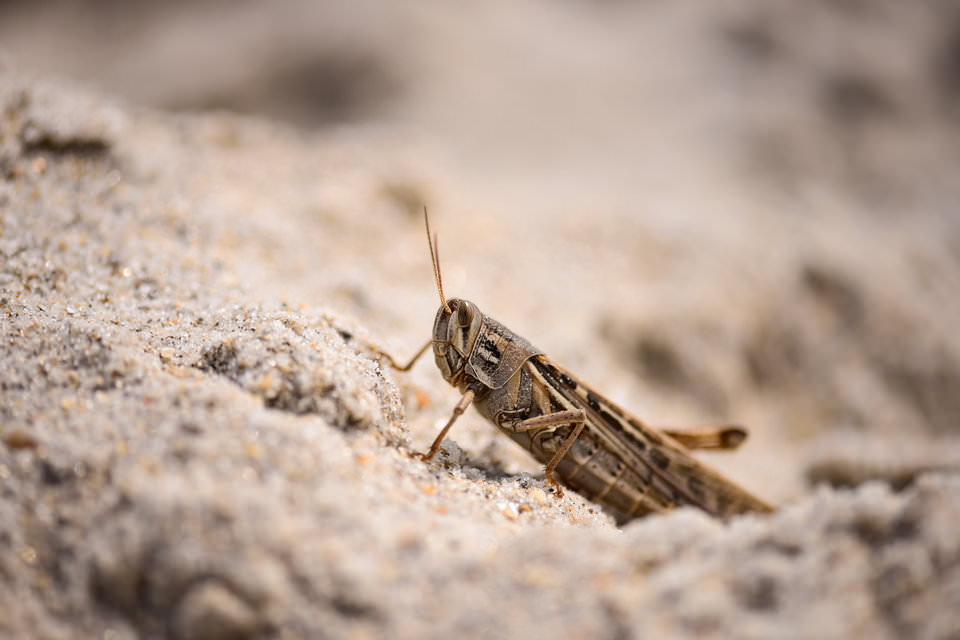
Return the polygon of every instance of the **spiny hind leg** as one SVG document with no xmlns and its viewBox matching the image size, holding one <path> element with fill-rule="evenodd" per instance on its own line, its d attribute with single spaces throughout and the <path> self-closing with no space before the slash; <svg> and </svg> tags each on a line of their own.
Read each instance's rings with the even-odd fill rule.
<svg viewBox="0 0 960 640">
<path fill-rule="evenodd" d="M 688 449 L 734 450 L 738 448 L 747 438 L 748 432 L 740 426 L 726 424 L 728 425 L 706 425 L 680 429 L 662 428 L 658 429 Z"/>
</svg>

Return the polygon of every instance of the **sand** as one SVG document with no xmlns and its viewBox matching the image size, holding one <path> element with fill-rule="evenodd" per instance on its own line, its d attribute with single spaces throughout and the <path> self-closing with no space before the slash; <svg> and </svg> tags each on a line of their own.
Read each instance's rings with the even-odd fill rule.
<svg viewBox="0 0 960 640">
<path fill-rule="evenodd" d="M 497 171 L 470 180 L 439 146 L 367 127 L 302 130 L 273 120 L 221 114 L 170 114 L 70 83 L 3 68 L 0 83 L 0 636 L 14 638 L 625 637 L 951 638 L 960 630 L 960 485 L 957 440 L 956 237 L 949 191 L 926 192 L 909 172 L 901 175 L 900 197 L 877 202 L 822 178 L 819 192 L 768 189 L 700 158 L 683 173 L 667 150 L 663 172 L 618 200 L 608 195 L 589 206 L 596 182 L 539 177 L 507 184 Z M 374 356 L 382 349 L 404 360 L 427 339 L 437 303 L 419 211 L 430 204 L 448 295 L 467 297 L 654 425 L 736 420 L 752 430 L 738 452 L 703 456 L 780 509 L 722 523 L 690 508 L 617 526 L 599 507 L 570 491 L 558 498 L 534 462 L 470 411 L 429 464 L 410 455 L 427 447 L 458 399 L 428 357 L 407 374 L 391 371 Z"/>
</svg>

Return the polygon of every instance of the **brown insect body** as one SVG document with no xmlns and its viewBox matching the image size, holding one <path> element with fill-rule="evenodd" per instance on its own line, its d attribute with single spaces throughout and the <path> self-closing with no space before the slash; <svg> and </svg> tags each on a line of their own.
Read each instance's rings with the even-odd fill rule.
<svg viewBox="0 0 960 640">
<path fill-rule="evenodd" d="M 405 366 L 400 366 L 386 354 L 382 354 L 397 370 L 408 371 L 432 343 L 436 363 L 446 381 L 459 389 L 463 395 L 427 453 L 417 455 L 426 462 L 437 453 L 446 434 L 471 404 L 503 432 L 545 465 L 545 478 L 561 492 L 556 480 L 611 510 L 620 522 L 649 513 L 664 511 L 679 505 L 693 505 L 721 518 L 745 512 L 769 512 L 772 508 L 692 456 L 688 448 L 733 449 L 747 437 L 743 428 L 710 426 L 689 430 L 663 432 L 643 423 L 551 361 L 531 343 L 481 311 L 470 301 L 444 298 L 435 236 L 431 243 L 429 222 L 425 209 L 425 223 L 441 306 L 435 318 L 432 337 Z"/>
<path fill-rule="evenodd" d="M 664 511 L 679 505 L 694 505 L 716 516 L 725 517 L 741 513 L 771 511 L 771 507 L 691 456 L 688 450 L 667 435 L 643 423 L 551 361 L 541 351 L 464 299 L 449 299 L 440 307 L 434 325 L 432 344 L 436 363 L 445 379 L 465 394 L 447 428 L 471 401 L 480 413 L 547 467 L 547 477 L 554 473 L 562 484 L 609 508 L 620 522 L 649 513 Z M 442 433 L 431 450 L 430 458 L 443 437 Z"/>
</svg>

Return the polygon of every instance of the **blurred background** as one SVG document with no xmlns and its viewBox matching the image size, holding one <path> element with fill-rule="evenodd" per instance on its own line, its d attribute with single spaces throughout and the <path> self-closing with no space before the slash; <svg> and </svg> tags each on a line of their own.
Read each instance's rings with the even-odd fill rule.
<svg viewBox="0 0 960 640">
<path fill-rule="evenodd" d="M 270 177 L 219 199 L 238 222 L 232 244 L 238 269 L 254 245 L 264 268 L 247 270 L 241 280 L 285 300 L 329 305 L 358 319 L 398 352 L 411 353 L 426 337 L 437 302 L 418 214 L 423 203 L 431 205 L 449 295 L 468 297 L 643 418 L 672 425 L 721 419 L 748 423 L 755 437 L 742 453 L 715 462 L 777 499 L 799 492 L 809 451 L 840 451 L 835 433 L 856 434 L 850 457 L 865 449 L 859 436 L 897 444 L 878 448 L 901 456 L 905 442 L 942 442 L 956 432 L 960 413 L 960 210 L 960 4 L 947 0 L 885 0 L 674 2 L 552 1 L 471 3 L 356 1 L 33 2 L 0 1 L 0 46 L 5 66 L 73 80 L 140 105 L 187 113 L 235 113 L 285 123 L 284 134 L 320 149 L 319 156 L 282 174 L 283 161 L 263 148 L 238 173 Z M 511 456 L 474 415 L 476 445 L 509 461 Z M 416 380 L 437 378 L 429 364 Z"/>
</svg>

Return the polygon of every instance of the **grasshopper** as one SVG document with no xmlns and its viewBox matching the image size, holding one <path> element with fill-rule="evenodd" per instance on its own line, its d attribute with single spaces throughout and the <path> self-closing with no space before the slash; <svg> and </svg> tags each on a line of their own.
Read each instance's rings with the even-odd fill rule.
<svg viewBox="0 0 960 640">
<path fill-rule="evenodd" d="M 439 264 L 437 236 L 431 237 L 426 206 L 424 216 L 436 284 L 442 302 L 434 320 L 433 337 L 402 367 L 384 354 L 390 365 L 401 371 L 409 370 L 431 344 L 437 366 L 446 381 L 463 393 L 450 418 L 425 454 L 417 454 L 424 462 L 433 458 L 451 427 L 470 405 L 545 466 L 545 478 L 562 496 L 561 484 L 606 507 L 620 523 L 645 514 L 663 512 L 680 505 L 693 505 L 721 519 L 746 512 L 771 512 L 772 507 L 692 456 L 689 449 L 735 449 L 746 437 L 745 430 L 732 426 L 709 426 L 686 430 L 658 430 L 634 417 L 547 357 L 545 353 L 464 299 L 447 299 L 444 295 Z"/>
</svg>

